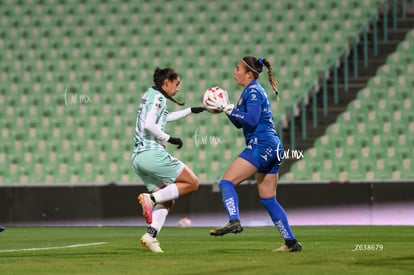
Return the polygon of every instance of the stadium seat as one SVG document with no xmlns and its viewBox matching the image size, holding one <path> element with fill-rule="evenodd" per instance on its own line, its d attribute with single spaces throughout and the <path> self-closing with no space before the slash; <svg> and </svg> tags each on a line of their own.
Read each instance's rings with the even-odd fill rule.
<svg viewBox="0 0 414 275">
<path fill-rule="evenodd" d="M 303 90 L 318 77 L 318 73 L 337 55 L 349 36 L 354 34 L 376 9 L 376 1 L 369 0 L 344 3 L 333 0 L 321 1 L 237 1 L 191 1 L 186 4 L 155 1 L 140 3 L 125 0 L 121 3 L 86 1 L 23 3 L 10 1 L 2 7 L 2 29 L 0 33 L 0 52 L 2 85 L 0 93 L 1 116 L 7 118 L 1 133 L 2 137 L 14 140 L 6 149 L 13 155 L 3 160 L 9 167 L 0 178 L 0 183 L 32 182 L 77 184 L 83 182 L 103 184 L 110 181 L 137 182 L 131 169 L 132 178 L 128 176 L 129 165 L 125 156 L 131 145 L 136 112 L 140 96 L 151 83 L 154 66 L 173 66 L 182 74 L 182 97 L 188 106 L 199 105 L 202 92 L 211 85 L 223 86 L 233 93 L 230 98 L 235 102 L 242 88 L 233 82 L 232 71 L 237 60 L 244 55 L 267 56 L 272 62 L 279 84 L 281 101 L 272 103 L 276 119 L 282 119 Z M 230 125 L 224 115 L 199 114 L 168 126 L 168 131 L 186 138 L 188 145 L 181 155 L 183 161 L 192 165 L 204 181 L 215 181 L 245 144 L 240 133 Z M 24 151 L 22 144 L 29 140 L 43 148 L 30 153 L 37 163 L 29 169 L 18 171 L 15 161 Z M 196 148 L 194 138 L 195 128 L 207 136 L 220 138 L 224 143 L 200 149 Z M 396 131 L 407 137 L 414 132 L 392 125 L 389 131 Z M 389 123 L 413 121 L 412 111 L 411 117 L 389 118 Z M 396 104 L 390 101 L 385 104 L 381 113 L 395 110 Z M 78 98 L 87 93 L 93 100 L 88 104 L 82 104 Z M 65 90 L 77 97 L 75 101 L 65 102 Z M 197 157 L 205 157 L 207 164 L 197 164 Z M 400 53 L 398 60 L 410 58 L 410 54 Z M 408 74 L 402 81 L 406 84 L 413 82 Z M 71 154 L 67 147 L 68 143 L 77 150 Z M 272 89 L 266 81 L 262 81 L 267 90 Z M 179 108 L 170 103 L 170 111 Z M 335 34 L 335 41 L 325 39 Z M 366 122 L 365 127 L 367 132 L 370 124 Z M 49 163 L 59 163 L 50 168 Z M 364 118 L 352 117 L 352 121 Z M 119 150 L 119 155 L 110 154 Z M 122 159 L 122 163 L 113 161 Z"/>
<path fill-rule="evenodd" d="M 317 140 L 314 148 L 305 153 L 304 159 L 299 162 L 301 167 L 305 167 L 315 163 L 324 163 L 324 168 L 330 168 L 329 175 L 324 171 L 320 171 L 318 178 L 329 180 L 336 178 L 342 180 L 374 180 L 413 179 L 412 164 L 410 157 L 413 153 L 413 140 L 414 127 L 412 110 L 413 93 L 406 90 L 407 80 L 410 76 L 406 67 L 412 66 L 409 62 L 401 64 L 402 58 L 410 49 L 403 46 L 406 40 L 397 47 L 397 51 L 388 58 L 386 64 L 382 66 L 368 83 L 367 87 L 362 89 L 357 96 L 349 105 L 346 112 L 339 116 L 336 122 L 327 129 L 325 135 Z M 299 164 L 292 167 L 292 172 L 285 177 L 289 180 L 295 180 Z M 317 158 L 324 149 L 327 156 L 324 161 Z M 336 148 L 342 148 L 340 152 L 329 146 L 336 143 Z M 312 181 L 312 175 L 307 175 L 304 179 Z M 326 159 L 333 161 L 327 163 Z"/>
</svg>

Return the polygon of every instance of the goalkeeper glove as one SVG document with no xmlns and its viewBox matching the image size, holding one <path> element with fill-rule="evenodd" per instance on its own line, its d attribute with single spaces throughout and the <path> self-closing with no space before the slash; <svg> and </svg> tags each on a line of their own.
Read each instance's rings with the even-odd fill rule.
<svg viewBox="0 0 414 275">
<path fill-rule="evenodd" d="M 227 100 L 225 101 L 219 99 L 215 97 L 208 97 L 207 101 L 206 102 L 206 108 L 210 109 L 211 110 L 215 110 L 222 111 L 229 115 L 230 115 L 234 107 L 234 104 L 230 104 Z"/>
</svg>

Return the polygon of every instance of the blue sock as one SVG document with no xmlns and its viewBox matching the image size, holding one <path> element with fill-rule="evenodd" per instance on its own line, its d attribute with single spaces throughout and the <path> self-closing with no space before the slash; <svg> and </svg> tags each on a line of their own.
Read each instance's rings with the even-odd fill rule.
<svg viewBox="0 0 414 275">
<path fill-rule="evenodd" d="M 238 219 L 239 219 L 239 217 L 238 196 L 233 183 L 229 181 L 225 180 L 221 180 L 219 184 L 219 186 L 221 193 L 223 202 L 226 210 L 229 217 L 229 220 Z"/>
<path fill-rule="evenodd" d="M 295 238 L 291 230 L 285 211 L 282 206 L 278 203 L 275 197 L 270 197 L 272 198 L 260 198 L 261 203 L 268 212 L 273 222 L 280 233 L 285 240 L 295 240 Z"/>
</svg>

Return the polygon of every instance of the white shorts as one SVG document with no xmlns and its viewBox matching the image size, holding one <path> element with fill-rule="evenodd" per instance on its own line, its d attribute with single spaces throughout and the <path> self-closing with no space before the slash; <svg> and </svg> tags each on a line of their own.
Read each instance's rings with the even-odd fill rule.
<svg viewBox="0 0 414 275">
<path fill-rule="evenodd" d="M 149 151 L 138 152 L 140 153 L 133 152 L 131 158 L 131 162 L 132 166 L 136 173 L 144 182 L 149 192 L 152 192 L 154 189 L 159 188 L 167 184 L 175 182 L 176 178 L 180 175 L 183 170 L 185 166 L 183 162 L 174 157 L 164 150 L 147 150 Z"/>
</svg>

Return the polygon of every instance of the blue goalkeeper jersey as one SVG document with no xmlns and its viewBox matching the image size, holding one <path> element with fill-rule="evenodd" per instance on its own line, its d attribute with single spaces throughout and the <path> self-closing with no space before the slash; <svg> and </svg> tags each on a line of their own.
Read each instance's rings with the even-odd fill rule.
<svg viewBox="0 0 414 275">
<path fill-rule="evenodd" d="M 273 144 L 278 141 L 276 132 L 273 121 L 271 106 L 264 88 L 255 80 L 253 80 L 244 89 L 236 106 L 228 117 L 237 128 L 242 128 L 245 138 L 246 146 L 250 142 L 265 144 Z"/>
</svg>

